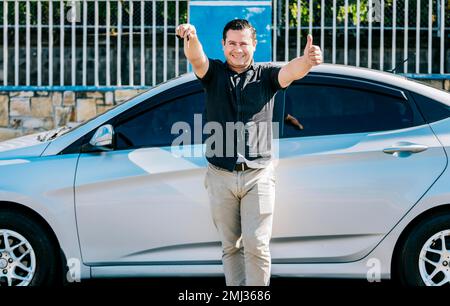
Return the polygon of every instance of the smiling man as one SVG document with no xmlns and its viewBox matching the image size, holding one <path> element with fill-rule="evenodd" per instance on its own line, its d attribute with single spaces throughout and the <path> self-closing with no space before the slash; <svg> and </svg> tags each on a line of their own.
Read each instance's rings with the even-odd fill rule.
<svg viewBox="0 0 450 306">
<path fill-rule="evenodd" d="M 183 24 L 177 27 L 176 34 L 184 40 L 184 52 L 196 75 L 200 80 L 206 92 L 206 121 L 217 123 L 222 129 L 222 144 L 215 144 L 214 154 L 210 154 L 212 149 L 207 146 L 208 169 L 205 179 L 205 186 L 208 192 L 213 220 L 220 236 L 223 252 L 222 259 L 227 286 L 267 286 L 270 281 L 271 260 L 269 246 L 272 230 L 272 223 L 275 200 L 275 181 L 271 150 L 272 132 L 271 126 L 275 95 L 277 91 L 290 85 L 293 81 L 304 77 L 312 67 L 322 62 L 322 54 L 320 48 L 312 44 L 312 36 L 308 35 L 304 55 L 292 60 L 280 68 L 269 64 L 255 64 L 253 58 L 257 44 L 255 28 L 246 20 L 236 18 L 224 26 L 222 45 L 226 62 L 210 59 L 205 55 L 194 26 L 190 24 Z M 229 134 L 229 126 L 238 127 Z"/>
</svg>

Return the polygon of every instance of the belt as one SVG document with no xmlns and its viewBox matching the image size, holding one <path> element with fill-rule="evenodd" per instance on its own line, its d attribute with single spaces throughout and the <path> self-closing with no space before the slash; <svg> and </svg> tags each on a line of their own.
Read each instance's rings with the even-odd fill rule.
<svg viewBox="0 0 450 306">
<path fill-rule="evenodd" d="M 238 163 L 237 165 L 236 163 L 234 170 L 237 171 L 244 171 L 250 169 L 252 169 L 245 163 Z"/>
</svg>

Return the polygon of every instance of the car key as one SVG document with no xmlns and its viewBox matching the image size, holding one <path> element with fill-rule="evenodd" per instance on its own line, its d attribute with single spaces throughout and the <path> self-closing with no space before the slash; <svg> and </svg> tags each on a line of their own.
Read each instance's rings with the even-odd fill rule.
<svg viewBox="0 0 450 306">
<path fill-rule="evenodd" d="M 187 47 L 189 50 L 189 41 L 190 35 L 187 35 Z M 176 35 L 180 40 L 183 39 L 182 37 L 177 34 Z"/>
</svg>

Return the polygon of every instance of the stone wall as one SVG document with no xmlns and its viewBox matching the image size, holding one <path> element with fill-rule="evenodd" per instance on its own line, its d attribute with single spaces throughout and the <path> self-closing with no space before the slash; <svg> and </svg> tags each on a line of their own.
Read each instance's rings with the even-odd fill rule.
<svg viewBox="0 0 450 306">
<path fill-rule="evenodd" d="M 2 91 L 0 86 L 0 141 L 38 132 L 45 131 L 58 127 L 66 125 L 76 125 L 108 110 L 114 106 L 123 102 L 146 90 L 124 90 L 83 92 L 65 91 Z M 436 88 L 443 89 L 450 91 L 450 80 L 419 80 Z"/>
<path fill-rule="evenodd" d="M 65 91 L 2 91 L 0 86 L 0 141 L 25 135 L 48 130 L 65 125 L 76 125 L 108 110 L 116 105 L 121 103 L 146 90 L 126 90 L 104 91 L 85 92 Z"/>
</svg>

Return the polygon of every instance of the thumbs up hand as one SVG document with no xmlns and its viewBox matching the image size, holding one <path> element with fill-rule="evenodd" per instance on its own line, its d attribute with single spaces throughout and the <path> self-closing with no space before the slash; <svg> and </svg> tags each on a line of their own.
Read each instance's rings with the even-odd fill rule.
<svg viewBox="0 0 450 306">
<path fill-rule="evenodd" d="M 313 38 L 311 34 L 308 34 L 307 39 L 307 43 L 304 49 L 304 56 L 306 60 L 306 61 L 309 65 L 314 66 L 321 64 L 323 60 L 322 56 L 322 52 L 319 46 L 313 45 Z"/>
</svg>

